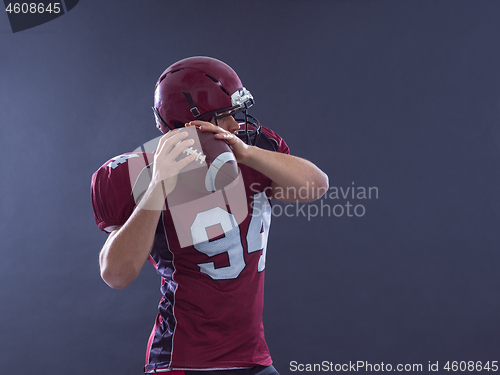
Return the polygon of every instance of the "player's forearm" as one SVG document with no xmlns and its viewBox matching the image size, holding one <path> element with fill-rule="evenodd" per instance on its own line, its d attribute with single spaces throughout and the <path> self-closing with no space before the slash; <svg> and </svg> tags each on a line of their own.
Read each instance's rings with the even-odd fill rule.
<svg viewBox="0 0 500 375">
<path fill-rule="evenodd" d="M 161 205 L 158 207 L 160 200 L 164 202 L 163 193 L 152 194 L 152 189 L 148 189 L 146 195 L 125 224 L 111 233 L 103 247 L 100 254 L 100 259 L 101 277 L 109 286 L 116 289 L 120 289 L 125 287 L 133 281 L 139 274 L 151 251 L 159 218 L 161 213 Z M 145 208 L 149 203 L 149 209 Z M 150 209 L 155 207 L 158 209 Z"/>
<path fill-rule="evenodd" d="M 265 150 L 255 147 L 249 147 L 248 157 L 241 163 L 245 164 L 269 177 L 273 182 L 274 189 L 273 194 L 276 199 L 284 201 L 299 201 L 303 202 L 312 201 L 321 197 L 327 190 L 329 185 L 328 180 L 328 176 L 314 164 L 307 160 L 291 155 Z M 300 189 L 307 189 L 307 194 L 296 194 Z"/>
</svg>

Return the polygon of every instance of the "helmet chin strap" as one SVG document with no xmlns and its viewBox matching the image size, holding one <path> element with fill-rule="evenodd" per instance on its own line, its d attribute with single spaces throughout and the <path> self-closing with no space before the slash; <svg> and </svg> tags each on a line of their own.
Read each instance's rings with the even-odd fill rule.
<svg viewBox="0 0 500 375">
<path fill-rule="evenodd" d="M 182 93 L 186 99 L 190 107 L 190 111 L 195 118 L 198 118 L 201 114 L 199 110 L 194 103 L 194 102 L 191 96 L 188 92 L 184 92 L 184 90 Z"/>
</svg>

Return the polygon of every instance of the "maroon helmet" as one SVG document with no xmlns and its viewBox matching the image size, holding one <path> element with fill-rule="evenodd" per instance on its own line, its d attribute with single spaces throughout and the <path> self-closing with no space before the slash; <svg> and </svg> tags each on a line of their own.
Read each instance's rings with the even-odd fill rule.
<svg viewBox="0 0 500 375">
<path fill-rule="evenodd" d="M 247 114 L 247 109 L 255 103 L 249 91 L 243 87 L 238 76 L 231 67 L 219 60 L 208 57 L 201 56 L 187 58 L 176 62 L 165 70 L 156 83 L 153 108 L 160 130 L 164 133 L 175 128 L 184 127 L 185 123 L 195 120 L 209 121 L 214 117 L 216 125 L 218 119 L 232 114 L 241 126 L 237 134 L 241 139 L 250 144 L 255 144 L 260 133 L 260 125 L 256 119 Z M 241 114 L 243 118 L 236 118 Z"/>
</svg>

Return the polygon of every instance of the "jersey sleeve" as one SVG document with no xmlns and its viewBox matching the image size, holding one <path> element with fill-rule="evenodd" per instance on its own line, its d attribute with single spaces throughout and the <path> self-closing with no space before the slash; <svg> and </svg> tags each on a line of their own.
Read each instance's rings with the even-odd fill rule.
<svg viewBox="0 0 500 375">
<path fill-rule="evenodd" d="M 262 126 L 262 133 L 266 136 L 271 139 L 276 143 L 277 147 L 276 152 L 278 152 L 286 154 L 290 154 L 290 150 L 288 146 L 284 140 L 277 133 L 270 129 L 264 126 Z"/>
<path fill-rule="evenodd" d="M 93 174 L 91 184 L 91 198 L 95 221 L 100 230 L 109 233 L 118 226 L 123 225 L 128 219 L 132 213 L 135 207 L 135 200 L 132 191 L 134 177 L 132 176 L 130 165 L 141 161 L 140 154 L 131 153 L 118 156 L 108 161 Z"/>
</svg>

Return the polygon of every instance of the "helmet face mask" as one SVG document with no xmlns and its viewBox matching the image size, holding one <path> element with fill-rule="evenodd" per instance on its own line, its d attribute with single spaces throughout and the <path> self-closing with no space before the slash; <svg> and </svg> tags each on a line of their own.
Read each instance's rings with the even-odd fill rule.
<svg viewBox="0 0 500 375">
<path fill-rule="evenodd" d="M 250 145 L 256 145 L 259 139 L 261 131 L 261 126 L 258 120 L 254 117 L 248 114 L 247 114 L 246 110 L 242 112 L 243 114 L 243 120 L 238 117 L 234 117 L 240 126 L 240 128 L 236 134 L 241 140 Z"/>
<path fill-rule="evenodd" d="M 194 120 L 213 121 L 218 125 L 217 120 L 232 115 L 240 125 L 240 129 L 237 133 L 238 137 L 247 143 L 253 144 L 257 141 L 261 126 L 256 119 L 249 115 L 247 111 L 254 103 L 253 97 L 249 91 L 243 87 L 237 74 L 226 64 L 221 61 L 208 57 L 191 57 L 173 64 L 161 75 L 156 85 L 153 111 L 155 115 L 158 128 L 164 133 L 175 128 L 183 127 L 187 123 Z"/>
</svg>

